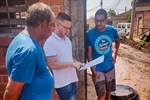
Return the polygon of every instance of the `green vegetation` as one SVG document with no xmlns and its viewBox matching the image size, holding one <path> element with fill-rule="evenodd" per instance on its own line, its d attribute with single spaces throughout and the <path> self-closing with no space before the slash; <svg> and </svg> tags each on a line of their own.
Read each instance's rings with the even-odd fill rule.
<svg viewBox="0 0 150 100">
<path fill-rule="evenodd" d="M 140 40 L 138 37 L 134 36 L 133 39 L 134 40 L 129 40 L 129 36 L 126 36 L 127 40 L 130 41 L 135 42 L 141 45 L 145 44 L 145 41 L 144 40 Z"/>
<path fill-rule="evenodd" d="M 146 43 L 142 40 L 139 40 L 138 43 L 142 45 Z"/>
<path fill-rule="evenodd" d="M 131 20 L 131 11 L 133 10 L 129 10 L 129 11 L 125 13 L 125 17 L 129 23 Z"/>
<path fill-rule="evenodd" d="M 107 12 L 107 16 L 109 17 L 113 15 L 116 15 L 115 11 L 111 9 Z"/>
<path fill-rule="evenodd" d="M 150 2 L 150 0 L 136 0 L 136 2 Z"/>
</svg>

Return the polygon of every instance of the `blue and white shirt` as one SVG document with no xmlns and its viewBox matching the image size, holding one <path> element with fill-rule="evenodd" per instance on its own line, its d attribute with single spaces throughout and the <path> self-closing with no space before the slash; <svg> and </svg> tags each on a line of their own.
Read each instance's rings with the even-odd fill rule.
<svg viewBox="0 0 150 100">
<path fill-rule="evenodd" d="M 105 31 L 101 32 L 97 31 L 97 29 L 95 27 L 92 29 L 88 31 L 87 36 L 87 46 L 91 46 L 92 48 L 92 58 L 95 59 L 103 55 L 104 55 L 104 62 L 95 66 L 97 72 L 98 71 L 102 71 L 107 70 L 113 67 L 115 65 L 112 62 L 112 44 L 114 40 L 114 39 L 118 39 L 119 37 L 117 30 L 112 26 L 107 25 Z"/>
</svg>

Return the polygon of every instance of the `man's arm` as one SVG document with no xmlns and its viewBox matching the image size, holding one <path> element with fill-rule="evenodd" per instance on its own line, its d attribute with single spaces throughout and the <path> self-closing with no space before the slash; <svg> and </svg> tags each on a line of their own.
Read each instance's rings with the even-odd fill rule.
<svg viewBox="0 0 150 100">
<path fill-rule="evenodd" d="M 114 40 L 115 44 L 114 42 L 113 55 L 113 62 L 115 65 L 116 61 L 118 52 L 120 44 L 120 39 L 119 38 Z"/>
<path fill-rule="evenodd" d="M 97 74 L 97 73 L 94 66 L 91 67 L 92 75 L 92 79 L 94 84 L 96 84 L 96 80 L 101 77 Z M 92 61 L 93 60 L 92 55 L 92 47 L 90 46 L 88 46 L 88 55 L 87 53 L 88 57 L 88 61 Z"/>
<path fill-rule="evenodd" d="M 73 67 L 77 69 L 78 69 L 84 65 L 83 63 L 77 62 L 56 62 L 56 57 L 46 57 L 47 63 L 49 68 L 51 69 L 55 69 L 56 70 L 65 68 L 69 67 Z"/>
<path fill-rule="evenodd" d="M 7 85 L 3 96 L 3 100 L 18 100 L 20 94 L 25 83 L 19 82 L 14 81 L 9 78 L 8 80 L 8 84 Z"/>
<path fill-rule="evenodd" d="M 93 60 L 92 55 L 92 47 L 90 46 L 88 46 L 88 55 L 87 53 L 88 57 L 88 61 L 92 61 Z M 95 71 L 95 67 L 93 67 L 95 66 L 91 67 L 92 74 L 93 73 L 97 72 Z"/>
</svg>

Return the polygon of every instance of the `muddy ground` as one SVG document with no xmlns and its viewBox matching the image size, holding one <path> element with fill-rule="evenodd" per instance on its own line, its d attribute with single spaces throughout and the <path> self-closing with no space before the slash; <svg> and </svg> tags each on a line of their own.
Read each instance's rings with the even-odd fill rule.
<svg viewBox="0 0 150 100">
<path fill-rule="evenodd" d="M 119 50 L 119 52 L 116 64 L 116 80 L 117 84 L 119 84 L 126 85 L 131 87 L 137 91 L 140 97 L 140 100 L 150 100 L 150 42 L 148 43 L 142 44 L 142 45 L 133 41 L 125 39 L 126 40 L 121 40 L 121 44 Z M 91 73 L 89 69 L 87 71 L 87 78 L 88 82 L 87 91 L 87 96 L 88 100 L 97 100 L 97 98 L 94 87 L 91 77 Z M 53 94 L 53 100 L 58 100 L 58 97 L 55 91 Z"/>
<path fill-rule="evenodd" d="M 121 43 L 117 60 L 116 67 L 116 80 L 117 84 L 127 85 L 131 87 L 137 91 L 140 97 L 140 100 L 150 100 L 150 42 L 148 43 L 142 44 L 142 45 L 133 41 L 129 40 L 131 41 L 124 39 L 126 40 L 122 40 Z M 96 100 L 96 96 L 94 87 L 93 83 L 91 79 L 91 73 L 88 69 L 88 94 L 88 100 Z"/>
</svg>

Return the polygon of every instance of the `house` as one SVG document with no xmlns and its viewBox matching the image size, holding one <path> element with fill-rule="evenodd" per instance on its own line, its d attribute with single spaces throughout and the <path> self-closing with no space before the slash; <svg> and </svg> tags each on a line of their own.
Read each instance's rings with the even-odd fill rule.
<svg viewBox="0 0 150 100">
<path fill-rule="evenodd" d="M 138 37 L 141 33 L 149 31 L 150 33 L 150 15 L 149 17 L 150 13 L 150 2 L 145 2 L 147 3 L 136 3 L 136 14 L 134 22 L 134 27 L 135 25 L 134 30 L 134 34 L 135 32 Z"/>
<path fill-rule="evenodd" d="M 120 13 L 122 14 L 119 14 L 108 17 L 108 24 L 110 25 L 114 25 L 112 26 L 117 27 L 117 24 L 120 23 L 128 23 L 126 18 L 125 17 L 125 13 Z"/>
<path fill-rule="evenodd" d="M 120 23 L 128 23 L 126 18 L 125 17 L 125 13 L 120 13 L 122 14 L 115 15 L 108 17 L 108 21 L 107 24 L 110 25 L 114 25 L 112 26 L 117 27 L 117 24 Z M 94 17 L 87 19 L 87 24 L 89 27 L 89 29 L 93 28 L 95 26 Z"/>
<path fill-rule="evenodd" d="M 90 29 L 94 27 L 95 26 L 94 17 L 87 19 L 87 25 L 88 29 Z"/>
</svg>

